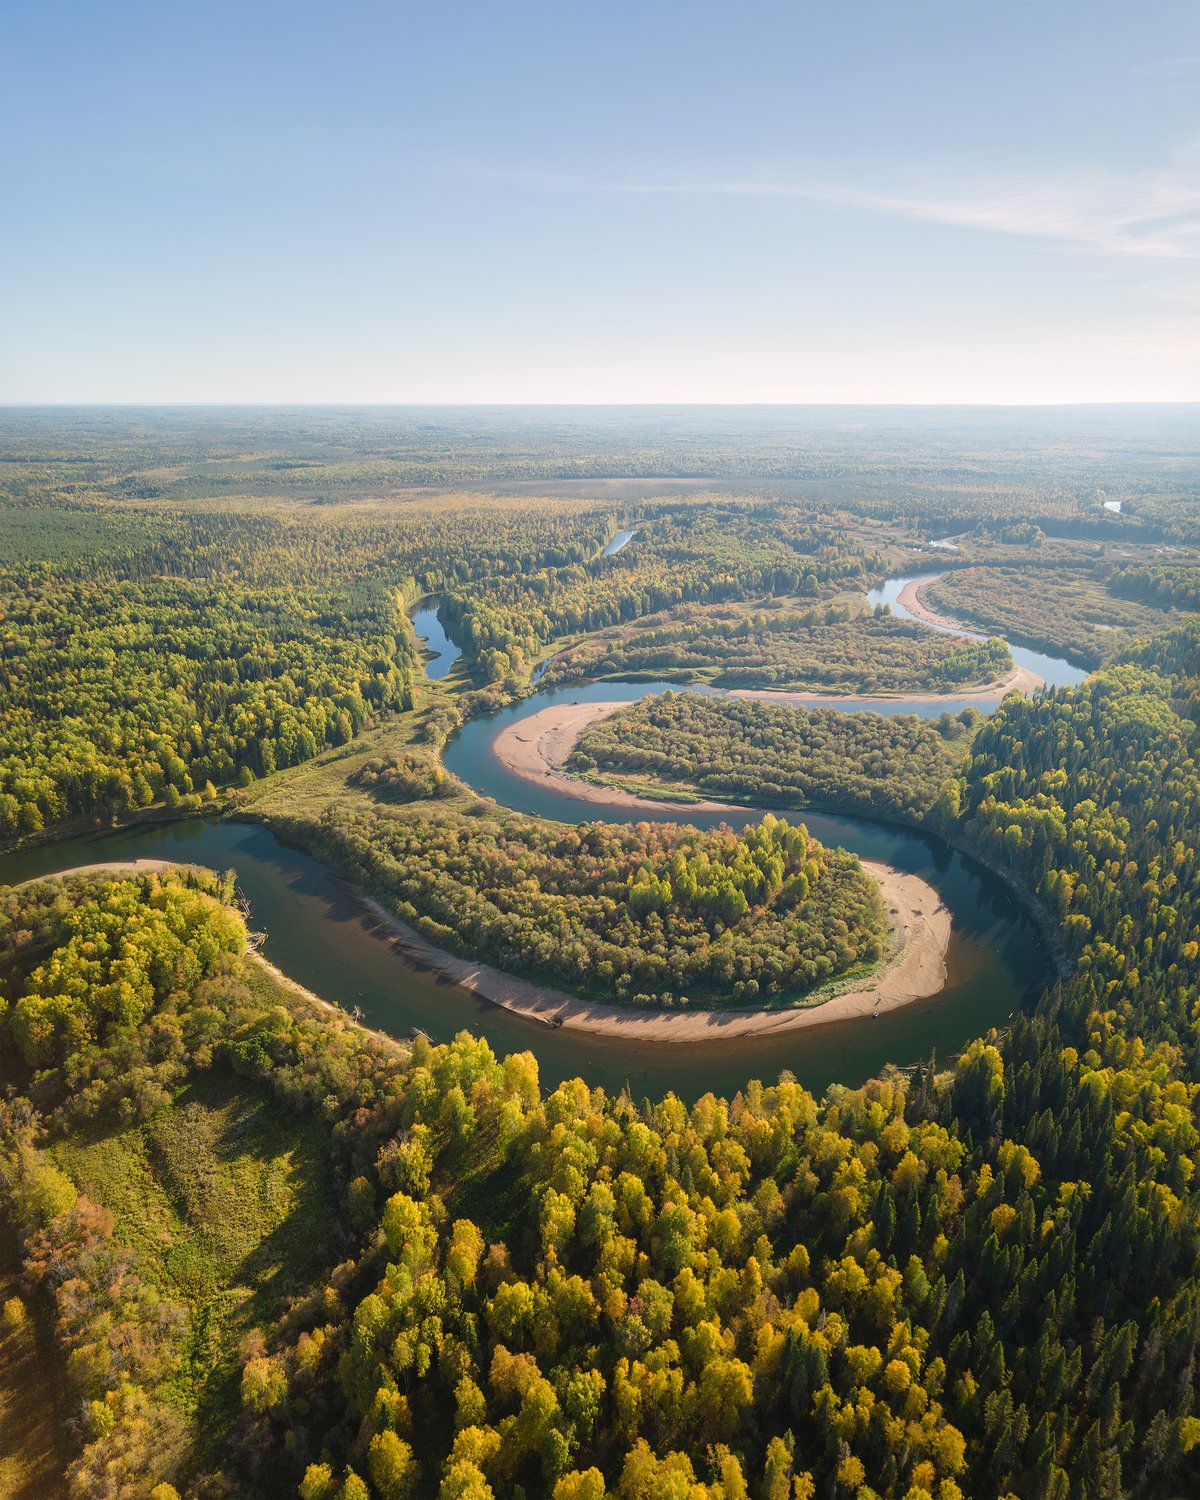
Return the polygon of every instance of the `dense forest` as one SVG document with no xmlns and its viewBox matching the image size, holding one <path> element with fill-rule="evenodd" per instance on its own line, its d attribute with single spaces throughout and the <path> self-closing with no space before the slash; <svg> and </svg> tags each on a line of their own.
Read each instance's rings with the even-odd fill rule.
<svg viewBox="0 0 1200 1500">
<path fill-rule="evenodd" d="M 687 787 L 709 796 L 767 806 L 843 808 L 918 823 L 930 813 L 983 717 L 975 709 L 930 719 L 803 707 L 688 693 L 669 693 L 644 699 L 586 728 L 568 762 L 570 771 L 623 785 Z"/>
<path fill-rule="evenodd" d="M 1200 610 L 1200 567 L 1181 564 L 1164 564 L 1134 565 L 1123 568 L 1110 579 L 1109 587 L 1112 592 L 1124 598 L 1137 600 L 1164 608 L 1175 608 L 1183 610 Z"/>
<path fill-rule="evenodd" d="M 889 611 L 866 613 L 860 597 L 804 610 L 758 606 L 687 611 L 647 620 L 642 627 L 594 636 L 551 659 L 543 679 L 550 683 L 597 677 L 646 677 L 702 682 L 724 687 L 868 694 L 946 692 L 1000 681 L 1013 670 L 1011 656 L 1003 640 L 969 641 L 892 617 Z"/>
<path fill-rule="evenodd" d="M 156 803 L 197 806 L 223 786 L 308 760 L 325 746 L 346 743 L 377 715 L 411 706 L 412 634 L 397 598 L 379 589 L 348 594 L 162 580 L 134 583 L 42 583 L 9 593 L 4 602 L 0 695 L 5 707 L 0 737 L 0 838 L 35 832 L 75 814 L 125 815 Z"/>
<path fill-rule="evenodd" d="M 988 863 L 1039 913 L 1060 959 L 1059 976 L 1027 1009 L 948 1056 L 814 1097 L 786 1073 L 693 1101 L 542 1082 L 530 1054 L 497 1057 L 480 1038 L 391 1040 L 350 1022 L 355 995 L 300 992 L 254 953 L 231 873 L 80 873 L 0 890 L 0 1497 L 24 1500 L 659 1500 L 1183 1500 L 1200 1484 L 1200 634 L 1194 575 L 1199 507 L 1179 415 L 1078 413 L 1048 418 L 898 413 L 891 431 L 863 435 L 858 414 L 513 414 L 25 413 L 0 415 L 0 837 L 50 838 L 69 824 L 233 804 L 318 853 L 440 946 L 586 995 L 640 1006 L 785 1005 L 886 955 L 885 909 L 857 860 L 773 815 L 740 830 L 551 823 L 505 811 L 455 782 L 439 755 L 462 722 L 527 694 L 536 662 L 559 672 L 748 673 L 899 689 L 998 673 L 995 643 L 970 648 L 846 602 L 951 534 L 931 605 L 1102 666 L 1080 686 L 927 721 L 678 692 L 643 701 L 586 730 L 570 769 L 621 784 L 786 808 L 826 804 L 912 823 Z M 436 594 L 465 654 L 451 681 L 426 682 L 405 614 Z M 472 475 L 512 484 L 566 475 L 560 493 L 458 494 Z M 695 474 L 696 494 L 635 481 Z M 606 558 L 605 542 L 636 521 L 636 541 Z"/>
<path fill-rule="evenodd" d="M 706 832 L 674 824 L 584 824 L 569 828 L 525 818 L 468 816 L 454 809 L 361 809 L 339 803 L 328 808 L 317 825 L 280 816 L 275 823 L 382 895 L 391 909 L 440 947 L 485 958 L 502 970 L 533 975 L 572 991 L 641 1006 L 777 1005 L 880 959 L 886 946 L 887 924 L 877 885 L 852 854 L 824 848 L 803 829 L 770 816 L 736 834 L 730 828 Z"/>
<path fill-rule="evenodd" d="M 542 1098 L 531 1058 L 498 1059 L 473 1039 L 389 1055 L 362 1034 L 253 997 L 235 927 L 214 900 L 156 880 L 35 886 L 7 897 L 5 955 L 10 1027 L 53 972 L 82 995 L 82 1011 L 6 1106 L 4 1189 L 25 1259 L 12 1325 L 49 1296 L 75 1388 L 91 1403 L 69 1480 L 77 1496 L 144 1492 L 234 1495 L 290 1485 L 302 1496 L 818 1496 L 1173 1496 L 1188 1492 L 1199 1445 L 1195 961 L 1200 919 L 1195 674 L 1200 627 L 1188 626 L 1076 689 L 1006 704 L 980 728 L 936 810 L 1050 901 L 1076 969 L 1031 1017 L 969 1047 L 946 1073 L 927 1068 L 815 1099 L 786 1079 L 724 1101 L 638 1103 L 571 1083 Z M 123 1243 L 101 1173 L 92 1200 L 66 1170 L 84 1128 L 112 1144 L 170 1109 L 188 1079 L 226 1070 L 304 1116 L 319 1105 L 347 1235 L 334 1268 L 239 1347 L 241 1417 L 213 1447 L 202 1423 L 204 1389 L 177 1382 L 196 1314 L 159 1256 Z M 84 947 L 114 913 L 178 906 L 178 922 L 141 919 L 134 930 L 160 934 L 148 960 L 119 947 L 95 958 Z M 114 1016 L 108 1005 L 120 964 L 147 1004 Z M 131 1336 L 110 1347 L 114 1304 Z M 230 1377 L 218 1361 L 204 1377 L 217 1388 Z M 204 898 L 217 928 L 192 920 Z"/>
<path fill-rule="evenodd" d="M 321 510 L 314 519 L 251 508 L 161 516 L 151 511 L 17 509 L 0 576 L 0 690 L 6 709 L 0 740 L 0 839 L 32 834 L 80 815 L 100 820 L 155 806 L 190 806 L 228 787 L 310 759 L 381 717 L 413 706 L 417 656 L 405 608 L 430 593 L 442 593 L 442 610 L 477 680 L 518 693 L 546 643 L 564 634 L 599 628 L 688 600 L 819 590 L 878 565 L 878 555 L 791 511 L 785 518 L 756 503 L 713 501 L 663 507 L 645 520 L 636 545 L 610 558 L 602 550 L 616 526 L 607 508 L 460 499 L 407 510 Z M 82 548 L 88 530 L 96 537 L 92 554 Z"/>
<path fill-rule="evenodd" d="M 1194 455 L 1194 414 L 1186 409 L 1009 411 L 959 408 L 895 410 L 884 428 L 867 407 L 680 409 L 377 408 L 289 411 L 187 410 L 13 410 L 0 417 L 0 489 L 25 502 L 154 501 L 166 509 L 245 495 L 307 505 L 412 497 L 410 486 L 473 487 L 553 481 L 556 494 L 634 496 L 663 493 L 654 480 L 769 488 L 774 495 L 856 507 L 861 513 L 940 535 L 982 528 L 998 534 L 1017 525 L 1038 526 L 1048 534 L 1149 541 L 1196 538 L 1200 468 Z M 1121 515 L 1104 509 L 1108 497 L 1123 500 Z"/>
<path fill-rule="evenodd" d="M 479 585 L 445 591 L 442 609 L 455 637 L 481 664 L 489 680 L 498 681 L 511 671 L 519 673 L 556 637 L 593 632 L 683 604 L 798 594 L 813 598 L 879 568 L 881 557 L 846 539 L 827 522 L 813 523 L 810 510 L 792 506 L 708 501 L 662 509 L 654 521 L 643 521 L 633 543 L 615 556 L 600 559 L 590 568 L 576 566 L 504 576 Z"/>
</svg>

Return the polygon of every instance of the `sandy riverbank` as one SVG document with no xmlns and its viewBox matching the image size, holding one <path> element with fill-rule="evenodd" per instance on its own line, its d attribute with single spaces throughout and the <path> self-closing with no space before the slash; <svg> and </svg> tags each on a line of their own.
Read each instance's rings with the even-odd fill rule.
<svg viewBox="0 0 1200 1500">
<path fill-rule="evenodd" d="M 367 1032 L 377 1043 L 389 1050 L 404 1054 L 408 1052 L 408 1044 L 382 1031 L 368 1027 L 348 1013 L 341 1005 L 326 999 L 300 984 L 257 951 L 248 950 L 243 956 L 269 975 L 274 982 L 300 1001 L 316 1008 L 324 1013 L 333 1013 L 341 1020 Z"/>
<path fill-rule="evenodd" d="M 1012 690 L 1029 696 L 1044 685 L 1043 679 L 1025 667 L 1016 666 L 1002 679 L 972 687 L 952 687 L 945 694 L 859 695 L 838 695 L 805 691 L 792 692 L 777 690 L 747 689 L 729 689 L 725 695 L 733 698 L 773 702 L 828 706 L 835 700 L 839 708 L 858 708 L 869 711 L 901 701 L 915 707 L 941 707 L 954 711 L 963 703 L 994 703 Z"/>
<path fill-rule="evenodd" d="M 183 862 L 151 858 L 138 858 L 133 860 L 101 862 L 55 871 L 45 876 L 33 877 L 18 884 L 17 889 L 36 884 L 45 879 L 61 879 L 77 875 L 104 873 L 119 876 L 148 874 L 173 869 L 198 871 L 204 867 Z"/>
<path fill-rule="evenodd" d="M 749 1011 L 645 1011 L 589 1000 L 523 980 L 437 947 L 357 887 L 346 886 L 357 902 L 409 958 L 495 1004 L 530 1020 L 565 1029 L 641 1041 L 705 1042 L 772 1033 L 879 1014 L 934 996 L 944 987 L 951 918 L 934 888 L 918 877 L 877 862 L 863 861 L 863 866 L 879 883 L 892 926 L 891 957 L 869 978 L 807 1008 Z M 182 868 L 200 869 L 164 860 L 142 859 L 75 867 L 41 879 L 88 873 L 128 874 Z M 341 1009 L 293 980 L 259 953 L 246 955 L 302 1000 L 326 1011 Z M 388 1046 L 403 1045 L 376 1030 L 371 1033 Z"/>
<path fill-rule="evenodd" d="M 677 812 L 684 805 L 687 811 L 724 813 L 747 820 L 754 816 L 744 807 L 706 800 L 684 804 L 646 799 L 620 789 L 594 785 L 560 770 L 586 727 L 630 705 L 622 700 L 585 703 L 556 703 L 506 727 L 496 738 L 492 750 L 505 767 L 523 779 L 597 806 L 645 808 L 648 816 L 665 807 Z"/>
<path fill-rule="evenodd" d="M 911 580 L 899 595 L 898 602 L 914 616 L 925 623 L 957 634 L 968 640 L 984 640 L 985 636 L 967 629 L 959 623 L 936 612 L 921 598 L 921 589 L 939 575 L 929 575 Z M 1045 679 L 1026 667 L 1015 666 L 1013 672 L 999 684 L 954 695 L 963 698 L 996 696 L 997 692 L 1004 693 L 1015 690 L 1030 696 L 1045 686 Z"/>
<path fill-rule="evenodd" d="M 596 702 L 557 702 L 507 726 L 494 740 L 493 752 L 508 770 L 525 780 L 598 807 L 644 809 L 649 815 L 662 810 L 728 814 L 731 819 L 746 815 L 746 807 L 706 799 L 687 803 L 646 798 L 618 788 L 599 785 L 565 773 L 562 769 L 585 728 L 631 705 L 628 701 L 605 700 Z M 947 696 L 957 705 L 963 702 L 995 702 L 1013 689 L 1029 696 L 1044 685 L 1042 678 L 1026 668 L 1017 666 L 1003 679 L 974 688 L 957 690 Z M 802 691 L 730 689 L 723 696 L 747 700 L 799 704 L 828 703 L 833 695 Z M 839 705 L 867 710 L 897 701 L 893 698 L 863 695 L 838 698 Z M 949 705 L 939 694 L 922 697 L 905 695 L 904 702 L 936 708 Z M 908 608 L 912 602 L 901 596 Z"/>
<path fill-rule="evenodd" d="M 888 1012 L 933 996 L 944 987 L 951 918 L 935 889 L 920 878 L 865 859 L 862 867 L 878 880 L 893 929 L 891 960 L 864 981 L 807 1008 L 761 1011 L 641 1010 L 589 1000 L 524 981 L 474 961 L 452 955 L 432 944 L 370 897 L 360 897 L 361 902 L 409 958 L 423 964 L 487 1000 L 525 1018 L 570 1030 L 610 1036 L 638 1042 L 711 1042 L 792 1030 Z"/>
</svg>

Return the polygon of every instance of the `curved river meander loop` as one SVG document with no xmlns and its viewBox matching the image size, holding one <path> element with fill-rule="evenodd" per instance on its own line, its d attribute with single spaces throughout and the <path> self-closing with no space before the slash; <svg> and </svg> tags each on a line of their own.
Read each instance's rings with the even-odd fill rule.
<svg viewBox="0 0 1200 1500">
<path fill-rule="evenodd" d="M 1050 965 L 1030 916 L 999 879 L 936 839 L 864 818 L 808 812 L 795 814 L 823 841 L 922 875 L 937 889 L 954 917 L 945 988 L 934 997 L 873 1018 L 844 1021 L 772 1036 L 703 1043 L 650 1044 L 545 1027 L 497 1007 L 409 962 L 327 866 L 281 844 L 267 828 L 247 823 L 199 819 L 68 840 L 5 857 L 2 879 L 12 883 L 93 862 L 152 856 L 233 869 L 252 907 L 253 925 L 268 932 L 264 953 L 297 982 L 348 1007 L 359 1006 L 368 1024 L 402 1037 L 418 1027 L 440 1042 L 465 1028 L 486 1037 L 497 1052 L 530 1049 L 538 1058 L 545 1085 L 576 1075 L 614 1090 L 628 1082 L 636 1096 L 674 1090 L 690 1100 L 709 1089 L 728 1095 L 754 1076 L 771 1079 L 786 1067 L 814 1091 L 834 1082 L 857 1084 L 889 1063 L 912 1064 L 936 1049 L 943 1058 L 1032 999 L 1046 980 Z M 503 727 L 556 701 L 632 700 L 679 683 L 603 683 L 542 691 L 494 716 L 469 723 L 447 750 L 446 765 L 478 791 L 522 812 L 568 821 L 662 819 L 712 824 L 718 819 L 678 810 L 603 808 L 521 779 L 503 768 L 491 748 Z M 956 706 L 952 699 L 870 704 L 889 712 L 940 712 Z M 1025 652 L 1052 666 L 1055 674 L 1033 667 L 1049 680 L 1077 681 L 1083 674 L 1066 664 Z M 906 580 L 889 580 L 871 599 L 898 595 Z"/>
</svg>

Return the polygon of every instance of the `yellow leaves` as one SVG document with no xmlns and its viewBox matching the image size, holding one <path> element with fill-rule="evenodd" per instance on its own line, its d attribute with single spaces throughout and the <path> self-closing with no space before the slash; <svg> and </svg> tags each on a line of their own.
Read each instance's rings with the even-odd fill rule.
<svg viewBox="0 0 1200 1500">
<path fill-rule="evenodd" d="M 419 1477 L 419 1469 L 410 1446 L 389 1429 L 373 1435 L 368 1452 L 368 1468 L 373 1485 L 383 1500 L 408 1500 L 415 1490 Z"/>
<path fill-rule="evenodd" d="M 852 1453 L 842 1458 L 837 1469 L 837 1479 L 839 1484 L 851 1491 L 855 1491 L 865 1482 L 866 1472 L 863 1462 Z"/>
<path fill-rule="evenodd" d="M 884 1383 L 893 1394 L 901 1395 L 909 1389 L 913 1378 L 913 1372 L 908 1363 L 904 1360 L 898 1358 L 890 1360 L 884 1372 Z"/>
<path fill-rule="evenodd" d="M 449 1246 L 446 1257 L 446 1269 L 448 1274 L 454 1277 L 461 1286 L 468 1287 L 474 1284 L 480 1259 L 484 1249 L 483 1235 L 470 1220 L 460 1219 L 455 1222 L 452 1228 Z"/>
<path fill-rule="evenodd" d="M 311 1378 L 319 1367 L 326 1339 L 326 1331 L 318 1327 L 310 1332 L 302 1332 L 297 1342 L 295 1350 L 295 1366 L 298 1374 Z"/>
<path fill-rule="evenodd" d="M 865 1294 L 871 1284 L 866 1273 L 853 1256 L 844 1256 L 836 1265 L 827 1279 L 826 1287 L 827 1293 L 831 1300 L 852 1309 Z"/>
<path fill-rule="evenodd" d="M 385 1205 L 382 1217 L 382 1226 L 389 1254 L 410 1264 L 431 1254 L 437 1242 L 437 1234 L 430 1221 L 428 1209 L 404 1193 L 397 1193 L 390 1198 Z"/>
<path fill-rule="evenodd" d="M 242 1403 L 255 1413 L 261 1413 L 281 1407 L 287 1401 L 288 1387 L 286 1374 L 280 1359 L 269 1357 L 259 1357 L 249 1361 L 243 1371 L 241 1386 Z"/>
<path fill-rule="evenodd" d="M 951 1475 L 961 1472 L 965 1463 L 965 1440 L 963 1434 L 948 1422 L 936 1428 L 929 1439 L 929 1447 L 931 1454 L 939 1469 Z"/>
<path fill-rule="evenodd" d="M 992 1228 L 998 1239 L 1003 1237 L 1006 1231 L 1017 1218 L 1017 1210 L 1007 1203 L 1002 1203 L 992 1210 L 991 1217 Z"/>
<path fill-rule="evenodd" d="M 845 1356 L 851 1375 L 857 1385 L 864 1386 L 874 1379 L 882 1367 L 883 1361 L 880 1351 L 873 1346 L 857 1344 L 847 1346 Z"/>
<path fill-rule="evenodd" d="M 552 1494 L 552 1500 L 604 1500 L 608 1492 L 603 1475 L 599 1469 L 592 1467 L 585 1471 L 574 1470 L 560 1477 L 556 1482 Z"/>
<path fill-rule="evenodd" d="M 893 1157 L 897 1157 L 907 1149 L 910 1136 L 910 1129 L 901 1117 L 894 1117 L 888 1121 L 881 1132 L 880 1138 L 882 1147 Z"/>
<path fill-rule="evenodd" d="M 489 1325 L 499 1339 L 508 1344 L 520 1343 L 530 1336 L 533 1330 L 535 1299 L 534 1289 L 527 1281 L 512 1280 L 498 1287 L 489 1303 L 487 1313 Z"/>
<path fill-rule="evenodd" d="M 907 1194 L 915 1190 L 923 1180 L 926 1170 L 925 1166 L 911 1150 L 906 1150 L 893 1171 L 892 1182 L 898 1194 Z"/>
<path fill-rule="evenodd" d="M 1015 1169 L 1024 1187 L 1029 1191 L 1041 1177 L 1041 1166 L 1024 1145 L 1019 1145 L 1007 1140 L 1001 1144 L 997 1154 L 999 1168 L 1006 1174 Z"/>
</svg>

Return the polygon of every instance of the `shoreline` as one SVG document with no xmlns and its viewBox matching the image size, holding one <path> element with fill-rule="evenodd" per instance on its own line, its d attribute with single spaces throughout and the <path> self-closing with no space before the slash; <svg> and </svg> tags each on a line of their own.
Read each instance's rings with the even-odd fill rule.
<svg viewBox="0 0 1200 1500">
<path fill-rule="evenodd" d="M 935 996 L 944 988 L 951 919 L 936 890 L 920 878 L 878 862 L 863 860 L 861 866 L 879 882 L 884 902 L 892 918 L 893 952 L 875 972 L 846 990 L 806 1006 L 768 1010 L 645 1010 L 588 999 L 526 981 L 435 946 L 375 899 L 349 885 L 358 902 L 388 933 L 408 957 L 488 1001 L 524 1018 L 552 1027 L 639 1042 L 715 1042 L 776 1033 L 886 1013 Z"/>
<path fill-rule="evenodd" d="M 957 712 L 958 705 L 996 701 L 1014 690 L 1029 696 L 1045 684 L 1043 679 L 1025 667 L 1014 665 L 1013 669 L 1005 678 L 970 688 L 954 689 L 945 694 L 859 695 L 841 695 L 808 691 L 734 688 L 721 690 L 728 697 L 771 702 L 813 704 L 819 707 L 830 707 L 836 702 L 839 708 L 853 706 L 868 712 L 879 706 L 901 702 L 925 707 L 943 705 L 947 712 Z"/>
<path fill-rule="evenodd" d="M 882 1014 L 935 996 L 944 988 L 951 919 L 936 890 L 919 877 L 873 861 L 862 861 L 863 868 L 878 881 L 891 918 L 892 952 L 871 975 L 840 992 L 806 1006 L 768 1010 L 644 1010 L 587 999 L 521 979 L 437 947 L 359 887 L 343 881 L 344 888 L 408 958 L 488 1002 L 543 1026 L 640 1042 L 713 1042 L 775 1033 Z M 404 1048 L 404 1041 L 355 1020 L 340 1005 L 309 990 L 252 949 L 245 956 L 272 975 L 296 997 L 357 1026 L 387 1046 Z M 164 860 L 144 859 L 80 866 L 36 878 L 24 885 L 86 873 L 130 874 L 203 867 Z"/>
<path fill-rule="evenodd" d="M 967 629 L 958 622 L 939 614 L 922 599 L 920 590 L 941 574 L 932 574 L 911 580 L 898 596 L 898 603 L 917 619 L 928 625 L 952 632 L 966 640 L 984 640 L 988 637 Z M 1045 679 L 1028 668 L 1017 665 L 1002 687 L 1003 693 L 1016 690 L 1030 697 L 1047 685 Z M 972 695 L 963 693 L 957 696 L 968 697 Z"/>
<path fill-rule="evenodd" d="M 620 699 L 589 703 L 556 703 L 505 727 L 493 742 L 492 751 L 505 767 L 523 780 L 561 792 L 582 802 L 604 807 L 627 807 L 677 811 L 727 813 L 753 820 L 753 809 L 706 799 L 688 803 L 672 803 L 642 798 L 621 789 L 598 786 L 567 774 L 561 769 L 584 729 L 630 704 Z"/>
<path fill-rule="evenodd" d="M 324 1013 L 335 1015 L 349 1024 L 356 1026 L 388 1049 L 407 1052 L 405 1041 L 356 1020 L 339 1003 L 326 999 L 299 983 L 254 948 L 248 947 L 242 957 L 268 974 L 273 980 L 298 1000 L 318 1008 Z M 187 862 L 140 856 L 132 860 L 106 861 L 59 870 L 46 875 L 33 877 L 14 886 L 14 891 L 51 880 L 60 880 L 79 875 L 111 874 L 117 876 L 137 875 L 172 871 L 218 873 L 209 867 Z"/>
</svg>

